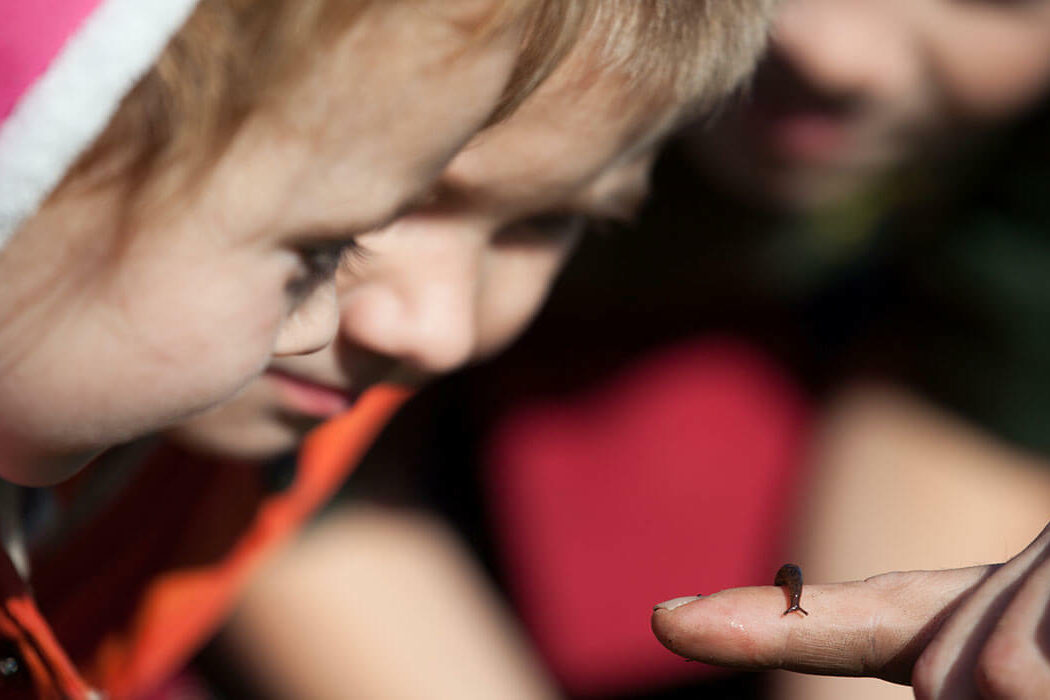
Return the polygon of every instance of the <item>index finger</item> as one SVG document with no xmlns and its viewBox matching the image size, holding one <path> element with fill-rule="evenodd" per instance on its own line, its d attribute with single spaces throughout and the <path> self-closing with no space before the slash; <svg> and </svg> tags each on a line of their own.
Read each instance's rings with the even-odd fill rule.
<svg viewBox="0 0 1050 700">
<path fill-rule="evenodd" d="M 857 582 L 804 586 L 803 599 L 809 617 L 783 613 L 786 597 L 783 589 L 770 586 L 729 589 L 683 603 L 681 599 L 655 607 L 651 621 L 652 629 L 662 644 L 679 655 L 712 664 L 750 670 L 782 669 L 826 675 L 869 676 L 899 683 L 909 683 L 914 662 L 949 614 L 996 566 L 979 566 L 961 569 L 888 573 Z"/>
</svg>

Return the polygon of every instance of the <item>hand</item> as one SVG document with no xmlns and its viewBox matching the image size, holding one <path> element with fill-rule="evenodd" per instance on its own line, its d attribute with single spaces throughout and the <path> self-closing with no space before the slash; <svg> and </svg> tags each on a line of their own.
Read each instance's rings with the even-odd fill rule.
<svg viewBox="0 0 1050 700">
<path fill-rule="evenodd" d="M 804 586 L 802 600 L 810 616 L 782 615 L 788 595 L 783 589 L 771 586 L 730 589 L 697 599 L 677 599 L 654 609 L 651 623 L 654 633 L 668 649 L 685 657 L 713 664 L 751 670 L 782 669 L 814 674 L 873 677 L 914 686 L 916 698 L 935 700 L 978 697 L 1003 698 L 1050 698 L 1050 525 L 1030 546 L 1005 564 L 940 571 L 921 571 L 883 574 L 860 582 Z"/>
</svg>

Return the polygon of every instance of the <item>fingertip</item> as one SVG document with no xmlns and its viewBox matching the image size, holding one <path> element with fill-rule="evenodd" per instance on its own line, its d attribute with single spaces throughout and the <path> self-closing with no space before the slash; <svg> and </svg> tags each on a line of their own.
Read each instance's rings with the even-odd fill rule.
<svg viewBox="0 0 1050 700">
<path fill-rule="evenodd" d="M 698 596 L 684 596 L 671 599 L 658 604 L 653 607 L 653 611 L 662 610 L 671 611 L 681 606 L 699 599 L 702 596 L 696 595 Z"/>
<path fill-rule="evenodd" d="M 658 640 L 672 652 L 690 659 L 733 667 L 769 667 L 770 661 L 765 652 L 764 642 L 769 633 L 768 627 L 779 623 L 782 610 L 780 592 L 773 587 L 759 588 L 730 589 L 700 598 L 674 599 L 674 606 L 657 606 L 651 617 L 651 627 Z"/>
<path fill-rule="evenodd" d="M 687 660 L 694 660 L 687 645 L 688 633 L 688 627 L 682 623 L 680 614 L 674 611 L 681 609 L 685 602 L 671 606 L 660 604 L 654 607 L 650 619 L 650 626 L 653 633 L 661 644 L 671 652 L 683 657 Z M 693 598 L 689 603 L 699 599 Z M 683 599 L 671 599 L 677 601 Z"/>
</svg>

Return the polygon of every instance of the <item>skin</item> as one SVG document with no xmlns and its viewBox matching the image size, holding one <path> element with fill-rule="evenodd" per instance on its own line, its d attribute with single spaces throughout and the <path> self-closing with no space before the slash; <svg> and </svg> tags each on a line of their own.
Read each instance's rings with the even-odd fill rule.
<svg viewBox="0 0 1050 700">
<path fill-rule="evenodd" d="M 385 382 L 419 385 L 433 377 L 494 354 L 520 334 L 542 304 L 554 279 L 576 243 L 587 219 L 630 219 L 645 196 L 656 136 L 665 129 L 663 120 L 619 115 L 610 99 L 617 85 L 610 79 L 580 94 L 571 62 L 506 122 L 478 136 L 445 170 L 426 204 L 382 230 L 358 239 L 365 255 L 350 260 L 339 273 L 340 324 L 337 341 L 319 354 L 280 358 L 239 398 L 177 428 L 169 434 L 178 441 L 205 452 L 248 459 L 269 457 L 294 448 L 307 430 L 332 415 L 348 409 L 368 387 Z"/>
<path fill-rule="evenodd" d="M 342 509 L 319 522 L 303 541 L 261 572 L 258 589 L 251 591 L 223 642 L 244 677 L 250 678 L 259 697 L 453 698 L 467 700 L 553 700 L 560 695 L 514 618 L 469 549 L 441 519 L 393 508 L 357 506 Z M 293 614 L 295 620 L 269 611 L 270 591 L 292 593 L 279 607 Z M 299 632 L 309 625 L 310 635 Z"/>
<path fill-rule="evenodd" d="M 229 149 L 187 200 L 145 214 L 135 231 L 121 233 L 115 215 L 120 196 L 112 190 L 84 193 L 71 186 L 22 227 L 0 258 L 0 476 L 23 485 L 44 485 L 68 477 L 84 460 L 105 447 L 164 427 L 232 396 L 277 358 L 292 358 L 324 348 L 334 336 L 340 319 L 332 275 L 313 270 L 318 240 L 328 248 L 351 243 L 359 235 L 383 226 L 422 194 L 491 113 L 512 69 L 521 28 L 512 28 L 486 43 L 467 37 L 457 23 L 470 18 L 485 2 L 436 3 L 433 12 L 420 12 L 417 3 L 378 3 L 273 106 L 250 115 Z M 118 265 L 105 256 L 118 235 L 129 241 Z M 428 119 L 405 119 L 425 103 Z M 164 174 L 177 180 L 177 167 Z"/>
<path fill-rule="evenodd" d="M 1044 95 L 1050 72 L 1050 1 L 1036 0 L 1022 2 L 927 0 L 785 0 L 772 35 L 772 50 L 758 72 L 749 98 L 740 101 L 714 129 L 698 128 L 692 136 L 697 160 L 712 171 L 715 179 L 750 200 L 763 199 L 772 207 L 803 210 L 827 205 L 859 192 L 920 158 L 951 158 L 973 145 L 987 130 L 1008 121 Z"/>
</svg>

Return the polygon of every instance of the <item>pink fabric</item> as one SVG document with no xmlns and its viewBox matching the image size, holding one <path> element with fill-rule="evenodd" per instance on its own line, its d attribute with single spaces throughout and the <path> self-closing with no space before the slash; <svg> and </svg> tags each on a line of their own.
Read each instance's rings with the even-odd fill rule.
<svg viewBox="0 0 1050 700">
<path fill-rule="evenodd" d="M 0 122 L 10 114 L 18 100 L 43 73 L 71 36 L 102 0 L 0 0 Z"/>
<path fill-rule="evenodd" d="M 569 693 L 586 696 L 641 691 L 716 673 L 712 667 L 686 663 L 659 645 L 648 627 L 651 606 L 666 599 L 744 585 L 769 585 L 786 554 L 782 551 L 798 489 L 809 422 L 808 400 L 777 364 L 745 344 L 723 339 L 698 339 L 643 355 L 601 384 L 576 394 L 523 401 L 512 408 L 495 429 L 485 458 L 489 505 L 512 596 L 543 657 Z"/>
</svg>

